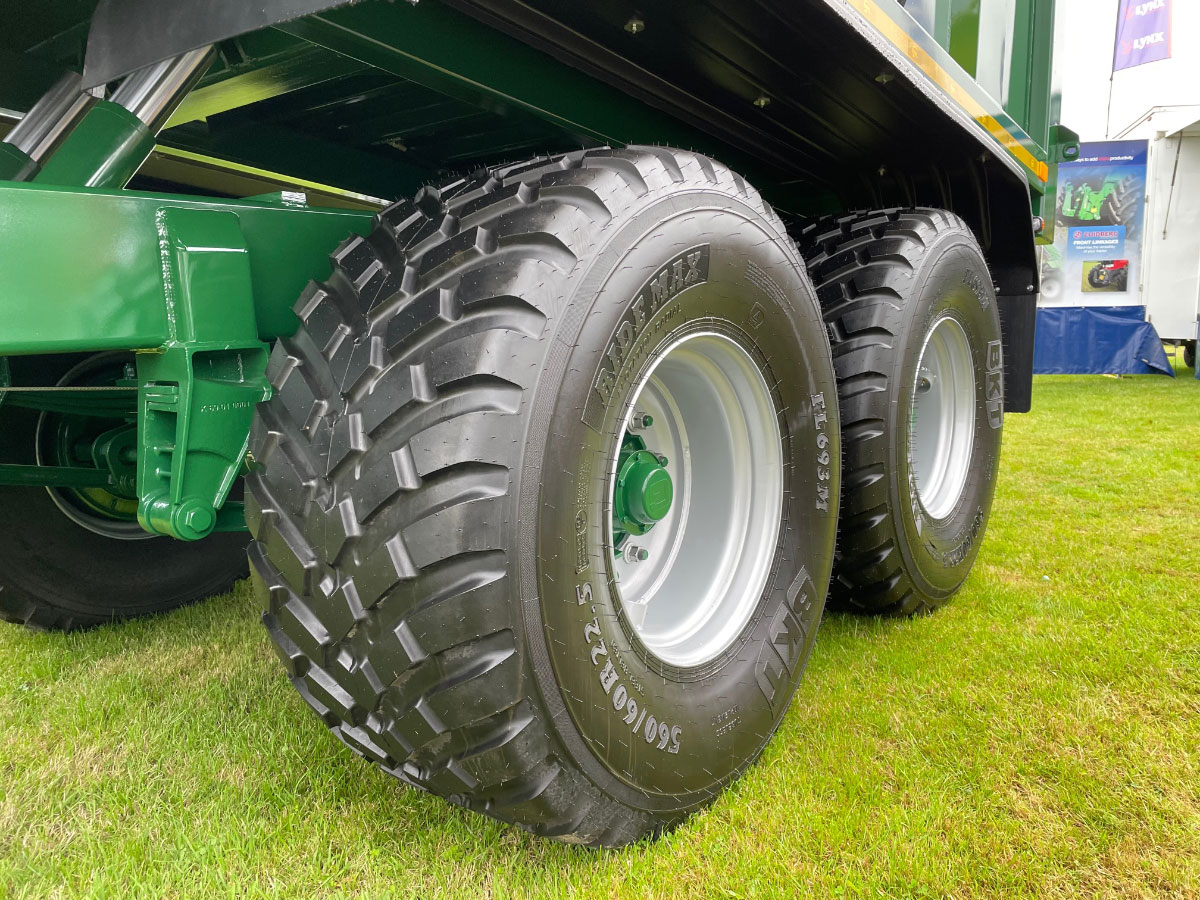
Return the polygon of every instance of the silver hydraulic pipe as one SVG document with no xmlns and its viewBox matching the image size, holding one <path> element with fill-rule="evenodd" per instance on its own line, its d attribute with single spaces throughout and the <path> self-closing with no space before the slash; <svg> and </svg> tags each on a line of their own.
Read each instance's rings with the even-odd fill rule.
<svg viewBox="0 0 1200 900">
<path fill-rule="evenodd" d="M 40 165 L 58 148 L 96 101 L 95 97 L 83 91 L 81 75 L 67 71 L 35 104 L 12 129 L 4 140 L 23 152 L 34 162 Z"/>
<path fill-rule="evenodd" d="M 215 47 L 210 45 L 146 67 L 128 75 L 115 90 L 109 100 L 132 113 L 145 124 L 152 134 L 158 134 L 182 100 L 206 72 L 215 54 Z"/>
</svg>

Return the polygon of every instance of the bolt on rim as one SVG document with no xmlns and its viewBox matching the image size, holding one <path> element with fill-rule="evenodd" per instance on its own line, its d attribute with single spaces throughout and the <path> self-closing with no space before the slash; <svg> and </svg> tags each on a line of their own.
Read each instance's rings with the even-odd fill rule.
<svg viewBox="0 0 1200 900">
<path fill-rule="evenodd" d="M 961 324 L 953 317 L 946 315 L 935 321 L 926 338 L 918 363 L 909 438 L 910 466 L 918 499 L 927 514 L 934 519 L 944 519 L 954 510 L 964 490 L 969 470 L 974 439 L 976 408 L 974 368 L 968 338 Z"/>
<path fill-rule="evenodd" d="M 625 417 L 610 474 L 608 495 L 614 509 L 607 526 L 618 598 L 626 618 L 647 650 L 665 663 L 683 668 L 700 666 L 718 657 L 742 632 L 758 604 L 774 559 L 783 502 L 782 442 L 777 412 L 765 379 L 750 355 L 729 336 L 713 332 L 696 332 L 669 345 L 653 363 L 637 390 Z M 631 497 L 630 483 L 647 496 Z"/>
</svg>

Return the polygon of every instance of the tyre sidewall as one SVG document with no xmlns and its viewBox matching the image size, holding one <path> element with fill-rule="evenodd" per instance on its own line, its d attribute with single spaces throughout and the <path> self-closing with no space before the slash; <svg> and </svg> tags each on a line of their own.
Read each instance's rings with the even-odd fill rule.
<svg viewBox="0 0 1200 900">
<path fill-rule="evenodd" d="M 904 338 L 903 352 L 897 354 L 892 375 L 896 427 L 892 429 L 889 463 L 897 477 L 891 480 L 892 510 L 900 551 L 919 590 L 936 601 L 944 600 L 961 586 L 973 564 L 991 507 L 999 461 L 1003 418 L 1003 367 L 1000 326 L 994 290 L 983 254 L 970 234 L 950 232 L 934 243 L 916 271 L 908 318 L 901 332 Z M 934 325 L 944 316 L 951 316 L 965 331 L 973 364 L 976 413 L 970 463 L 962 492 L 952 511 L 939 520 L 928 515 L 918 497 L 911 459 L 909 427 L 916 391 L 917 369 L 925 342 Z"/>
<path fill-rule="evenodd" d="M 698 191 L 646 206 L 615 234 L 578 282 L 571 305 L 577 317 L 559 327 L 556 347 L 571 348 L 549 363 L 536 397 L 532 434 L 547 434 L 540 470 L 526 468 L 522 476 L 522 524 L 535 519 L 519 558 L 537 563 L 522 581 L 527 626 L 542 690 L 566 750 L 599 786 L 628 805 L 658 811 L 696 808 L 733 779 L 759 754 L 792 697 L 815 637 L 832 562 L 838 497 L 836 388 L 814 296 L 798 258 L 763 215 L 725 195 Z M 610 466 L 631 394 L 660 348 L 694 330 L 714 331 L 732 338 L 759 363 L 781 415 L 785 500 L 774 565 L 761 598 L 745 629 L 725 652 L 706 665 L 682 671 L 663 664 L 642 646 L 620 609 L 612 580 L 606 528 Z M 707 267 L 704 278 L 674 282 L 679 290 L 658 305 L 635 307 L 657 275 Z M 632 340 L 627 351 L 607 354 L 621 328 Z M 541 404 L 545 404 L 546 429 L 537 426 Z M 650 715 L 660 724 L 647 741 Z"/>
</svg>

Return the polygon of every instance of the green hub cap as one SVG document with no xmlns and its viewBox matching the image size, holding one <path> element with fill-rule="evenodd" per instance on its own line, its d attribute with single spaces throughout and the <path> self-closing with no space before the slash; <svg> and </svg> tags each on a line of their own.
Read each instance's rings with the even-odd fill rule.
<svg viewBox="0 0 1200 900">
<path fill-rule="evenodd" d="M 644 535 L 670 511 L 674 493 L 673 481 L 666 467 L 667 459 L 647 450 L 644 442 L 639 436 L 626 434 L 619 456 L 616 483 L 614 488 L 613 527 L 617 543 L 621 543 L 626 535 Z"/>
</svg>

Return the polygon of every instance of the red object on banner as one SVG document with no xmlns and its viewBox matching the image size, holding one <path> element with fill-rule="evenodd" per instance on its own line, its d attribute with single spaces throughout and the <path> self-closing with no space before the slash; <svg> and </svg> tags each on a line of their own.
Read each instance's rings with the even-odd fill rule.
<svg viewBox="0 0 1200 900">
<path fill-rule="evenodd" d="M 1171 32 L 1171 0 L 1120 0 L 1117 23 L 1113 68 L 1114 72 L 1151 62 L 1170 58 Z"/>
</svg>

